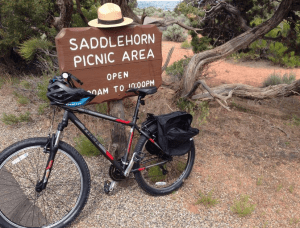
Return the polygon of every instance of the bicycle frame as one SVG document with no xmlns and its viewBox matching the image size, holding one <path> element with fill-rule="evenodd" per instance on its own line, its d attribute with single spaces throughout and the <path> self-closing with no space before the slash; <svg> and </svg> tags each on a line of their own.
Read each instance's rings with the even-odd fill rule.
<svg viewBox="0 0 300 228">
<path fill-rule="evenodd" d="M 58 126 L 56 134 L 53 138 L 50 147 L 50 153 L 42 182 L 42 190 L 46 187 L 48 179 L 50 175 L 52 167 L 58 147 L 59 142 L 61 135 L 61 133 L 68 124 L 68 121 L 71 120 L 75 125 L 95 146 L 124 176 L 128 176 L 132 168 L 135 161 L 135 157 L 138 156 L 138 152 L 134 152 L 132 157 L 130 161 L 128 161 L 128 156 L 130 152 L 132 142 L 134 134 L 134 130 L 136 130 L 157 146 L 159 148 L 160 148 L 158 144 L 145 132 L 136 125 L 140 104 L 144 104 L 142 99 L 145 96 L 139 95 L 135 109 L 134 115 L 131 121 L 122 120 L 114 117 L 97 112 L 82 108 L 71 108 L 65 105 L 59 106 L 65 110 L 62 121 Z M 123 168 L 96 138 L 84 125 L 76 116 L 74 112 L 82 113 L 99 118 L 118 123 L 126 125 L 131 127 L 130 134 L 126 152 L 122 159 Z M 145 167 L 137 169 L 141 171 L 145 169 Z"/>
</svg>

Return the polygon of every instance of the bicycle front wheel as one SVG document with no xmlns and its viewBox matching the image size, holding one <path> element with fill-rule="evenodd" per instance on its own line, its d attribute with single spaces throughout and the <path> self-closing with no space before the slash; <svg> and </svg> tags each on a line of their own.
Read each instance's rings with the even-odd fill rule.
<svg viewBox="0 0 300 228">
<path fill-rule="evenodd" d="M 141 151 L 145 156 L 140 162 L 135 164 L 134 169 L 145 168 L 144 170 L 138 171 L 134 173 L 136 181 L 143 190 L 152 195 L 165 195 L 171 193 L 176 190 L 182 185 L 184 180 L 188 177 L 192 169 L 194 163 L 195 155 L 195 148 L 193 143 L 190 150 L 187 154 L 180 156 L 168 156 L 161 154 L 155 154 L 148 151 L 145 146 L 148 140 L 145 136 L 141 136 L 136 146 L 135 151 Z"/>
<path fill-rule="evenodd" d="M 87 201 L 90 189 L 90 176 L 88 168 L 81 155 L 71 146 L 61 141 L 53 164 L 51 173 L 46 188 L 40 192 L 36 191 L 36 185 L 42 180 L 47 164 L 49 153 L 44 153 L 43 148 L 47 142 L 47 138 L 31 138 L 16 143 L 4 150 L 0 155 L 0 226 L 8 228 L 16 227 L 20 228 L 27 227 L 53 227 L 58 228 L 65 227 L 73 221 L 80 213 Z"/>
</svg>

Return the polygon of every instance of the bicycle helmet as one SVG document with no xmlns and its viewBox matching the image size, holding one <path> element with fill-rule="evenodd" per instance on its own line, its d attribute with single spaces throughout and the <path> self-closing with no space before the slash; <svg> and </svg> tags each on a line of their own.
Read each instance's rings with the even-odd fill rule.
<svg viewBox="0 0 300 228">
<path fill-rule="evenodd" d="M 68 73 L 63 73 L 62 75 L 58 76 L 56 76 L 49 81 L 48 90 L 46 95 L 51 102 L 51 104 L 66 105 L 72 107 L 74 107 L 84 105 L 89 102 L 97 96 L 95 95 L 75 86 L 72 80 L 72 78 L 76 80 L 78 83 L 83 84 L 83 83 L 72 75 Z"/>
</svg>

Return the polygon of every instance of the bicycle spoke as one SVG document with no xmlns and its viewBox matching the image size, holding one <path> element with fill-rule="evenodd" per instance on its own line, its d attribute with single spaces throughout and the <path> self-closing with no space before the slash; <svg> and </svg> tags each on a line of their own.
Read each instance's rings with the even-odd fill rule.
<svg viewBox="0 0 300 228">
<path fill-rule="evenodd" d="M 67 152 L 59 148 L 46 188 L 39 192 L 36 191 L 36 186 L 42 178 L 46 168 L 49 154 L 43 152 L 40 145 L 45 145 L 47 138 L 34 138 L 16 145 L 8 152 L 8 156 L 2 159 L 0 174 L 0 216 L 4 227 L 48 227 L 54 224 L 61 226 L 66 226 L 61 221 L 67 221 L 68 223 L 74 219 L 82 209 L 84 204 L 81 197 L 87 198 L 90 186 L 89 174 L 83 159 L 76 152 L 72 147 L 66 147 Z M 36 141 L 36 146 L 33 145 Z M 62 143 L 63 147 L 66 144 Z"/>
</svg>

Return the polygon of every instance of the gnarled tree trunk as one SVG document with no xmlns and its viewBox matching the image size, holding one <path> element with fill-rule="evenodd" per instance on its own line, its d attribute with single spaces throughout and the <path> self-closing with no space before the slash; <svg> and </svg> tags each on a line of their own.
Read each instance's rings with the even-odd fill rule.
<svg viewBox="0 0 300 228">
<path fill-rule="evenodd" d="M 187 93 L 190 97 L 193 94 L 189 93 L 193 88 L 193 85 L 197 78 L 204 65 L 220 59 L 226 57 L 234 52 L 247 46 L 257 39 L 263 36 L 278 25 L 287 15 L 291 9 L 292 4 L 294 0 L 282 0 L 282 1 L 279 7 L 271 18 L 257 27 L 247 30 L 247 31 L 224 44 L 211 50 L 205 51 L 201 53 L 194 55 L 188 65 L 183 77 L 182 82 L 182 97 L 187 97 Z"/>
<path fill-rule="evenodd" d="M 55 17 L 53 23 L 52 23 L 55 28 L 59 31 L 63 28 L 66 28 L 70 26 L 71 18 L 72 20 L 73 6 L 73 1 L 71 0 L 57 0 L 57 4 L 60 10 L 60 15 L 59 17 Z"/>
<path fill-rule="evenodd" d="M 228 96 L 229 94 L 233 95 L 237 97 L 256 100 L 269 99 L 279 97 L 286 97 L 291 96 L 296 94 L 300 95 L 300 79 L 290 84 L 284 84 L 274 85 L 262 88 L 252 86 L 243 84 L 223 84 L 209 89 L 210 91 L 205 93 L 193 95 L 191 99 L 204 100 L 211 100 L 216 98 L 212 97 L 216 94 L 222 97 Z"/>
</svg>

